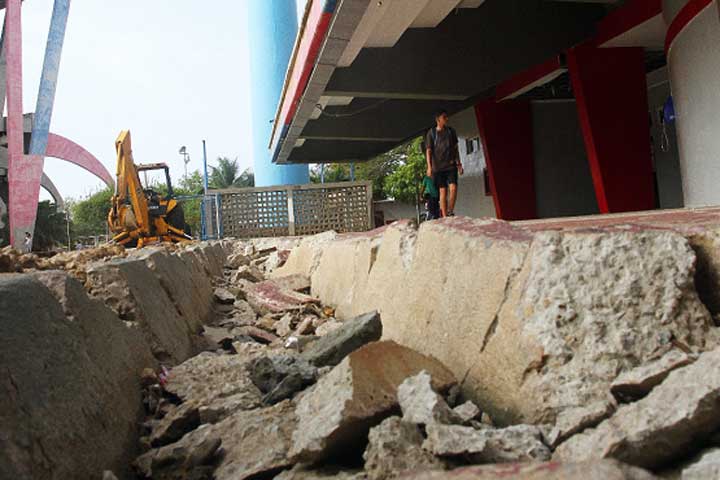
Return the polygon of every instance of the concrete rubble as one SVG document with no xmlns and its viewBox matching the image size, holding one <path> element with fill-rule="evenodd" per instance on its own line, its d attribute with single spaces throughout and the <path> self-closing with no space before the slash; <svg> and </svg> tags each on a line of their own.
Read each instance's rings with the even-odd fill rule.
<svg viewBox="0 0 720 480">
<path fill-rule="evenodd" d="M 418 229 L 404 222 L 364 234 L 340 235 L 330 232 L 313 237 L 212 242 L 125 252 L 110 247 L 46 259 L 0 251 L 0 285 L 0 403 L 0 478 L 235 479 L 276 478 L 281 480 L 330 479 L 592 479 L 714 478 L 719 470 L 720 390 L 720 339 L 716 325 L 720 267 L 720 232 L 624 227 L 548 231 L 494 220 L 451 219 L 425 223 Z"/>
<path fill-rule="evenodd" d="M 378 342 L 369 344 L 352 353 L 318 381 L 314 389 L 302 397 L 297 404 L 298 429 L 293 433 L 293 443 L 289 455 L 298 461 L 317 462 L 346 449 L 348 445 L 362 445 L 369 429 L 398 407 L 397 389 L 405 379 L 424 370 L 429 371 L 433 379 L 433 385 L 437 391 L 447 391 L 456 381 L 453 375 L 437 360 L 391 342 Z"/>
<path fill-rule="evenodd" d="M 679 350 L 673 349 L 658 359 L 636 368 L 625 372 L 617 377 L 611 384 L 611 391 L 614 396 L 620 400 L 627 399 L 638 399 L 647 395 L 655 387 L 664 381 L 671 371 L 690 364 L 695 360 L 695 356 L 691 355 Z"/>
<path fill-rule="evenodd" d="M 621 406 L 613 416 L 596 427 L 574 436 L 558 447 L 554 458 L 561 460 L 581 460 L 610 457 L 636 465 L 651 468 L 661 467 L 684 454 L 690 446 L 700 439 L 710 437 L 720 426 L 720 348 L 701 354 L 695 363 L 671 372 L 665 380 L 646 397 L 634 403 Z"/>
<path fill-rule="evenodd" d="M 432 377 L 428 372 L 423 370 L 419 374 L 408 378 L 400 384 L 397 390 L 398 402 L 403 414 L 403 420 L 409 423 L 419 425 L 429 425 L 437 423 L 446 424 L 462 423 L 463 419 L 453 410 L 449 406 L 445 401 L 432 387 Z"/>
<path fill-rule="evenodd" d="M 449 472 L 430 472 L 408 475 L 402 478 L 411 478 L 415 480 L 553 480 L 653 480 L 658 478 L 644 470 L 607 460 L 602 461 L 578 463 L 562 464 L 554 462 L 540 463 L 490 465 L 460 468 Z"/>
<path fill-rule="evenodd" d="M 399 417 L 390 417 L 371 429 L 368 436 L 368 445 L 363 455 L 364 461 L 364 467 L 369 480 L 383 480 L 397 477 L 401 472 L 416 471 L 445 470 L 445 463 L 422 447 L 424 437 L 418 425 L 404 421 Z"/>
</svg>

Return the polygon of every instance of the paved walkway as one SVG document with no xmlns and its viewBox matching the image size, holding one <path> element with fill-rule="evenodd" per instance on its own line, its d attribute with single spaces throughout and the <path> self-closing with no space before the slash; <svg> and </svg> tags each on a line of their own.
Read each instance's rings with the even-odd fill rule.
<svg viewBox="0 0 720 480">
<path fill-rule="evenodd" d="M 590 230 L 598 228 L 611 228 L 616 227 L 624 229 L 668 229 L 681 232 L 685 234 L 699 233 L 711 229 L 720 228 L 720 206 L 711 207 L 650 211 L 618 214 L 584 216 L 513 222 L 514 225 L 523 227 L 533 231 L 564 230 Z"/>
</svg>

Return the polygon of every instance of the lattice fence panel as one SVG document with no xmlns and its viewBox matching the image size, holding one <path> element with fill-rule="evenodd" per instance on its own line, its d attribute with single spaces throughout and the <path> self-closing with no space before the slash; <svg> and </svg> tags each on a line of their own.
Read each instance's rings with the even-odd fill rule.
<svg viewBox="0 0 720 480">
<path fill-rule="evenodd" d="M 223 194 L 221 198 L 221 204 L 223 236 L 240 238 L 286 236 L 290 234 L 288 212 L 288 192 L 284 190 L 257 190 L 250 189 L 242 191 Z"/>
<path fill-rule="evenodd" d="M 241 238 L 315 234 L 330 230 L 340 233 L 364 231 L 371 229 L 371 210 L 372 186 L 370 182 L 349 182 L 320 185 L 311 185 L 221 190 L 215 192 L 220 196 L 221 222 L 222 236 Z"/>
<path fill-rule="evenodd" d="M 333 230 L 339 233 L 365 231 L 370 229 L 368 210 L 368 189 L 365 184 L 352 184 L 345 187 L 335 187 L 300 190 L 293 191 L 293 199 L 295 223 L 295 231 L 297 235 L 308 235 Z"/>
</svg>

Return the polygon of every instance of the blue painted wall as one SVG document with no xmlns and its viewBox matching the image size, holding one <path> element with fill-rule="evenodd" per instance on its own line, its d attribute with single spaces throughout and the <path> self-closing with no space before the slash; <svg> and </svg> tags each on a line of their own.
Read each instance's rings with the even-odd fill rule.
<svg viewBox="0 0 720 480">
<path fill-rule="evenodd" d="M 272 127 L 282 89 L 289 60 L 291 55 L 298 29 L 296 0 L 247 0 L 248 7 L 251 86 L 251 110 L 253 134 L 253 160 L 256 186 L 303 184 L 309 182 L 309 171 L 307 165 L 277 165 L 272 163 L 269 146 Z"/>
</svg>

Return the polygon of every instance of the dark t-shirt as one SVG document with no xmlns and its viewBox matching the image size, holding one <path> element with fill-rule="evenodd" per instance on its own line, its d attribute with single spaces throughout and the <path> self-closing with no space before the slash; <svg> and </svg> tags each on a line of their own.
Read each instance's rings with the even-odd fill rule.
<svg viewBox="0 0 720 480">
<path fill-rule="evenodd" d="M 426 136 L 426 145 L 431 151 L 431 162 L 433 172 L 441 172 L 456 169 L 459 155 L 457 146 L 458 140 L 454 130 L 450 127 L 446 127 L 442 130 L 438 130 L 434 126 L 433 129 L 429 130 Z"/>
</svg>

